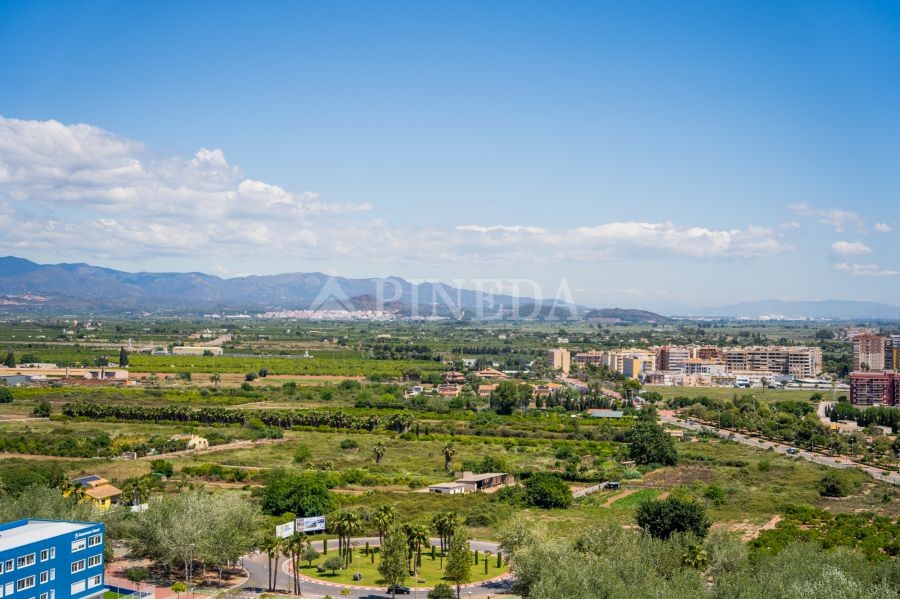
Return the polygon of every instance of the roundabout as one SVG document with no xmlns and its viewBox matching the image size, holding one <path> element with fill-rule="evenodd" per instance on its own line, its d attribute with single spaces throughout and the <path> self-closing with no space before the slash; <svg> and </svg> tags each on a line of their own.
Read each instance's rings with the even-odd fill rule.
<svg viewBox="0 0 900 599">
<path fill-rule="evenodd" d="M 316 566 L 324 564 L 328 558 L 336 557 L 337 552 L 332 545 L 327 556 L 323 555 L 313 561 L 311 566 L 303 561 L 296 576 L 299 582 L 302 596 L 317 599 L 327 596 L 338 598 L 344 596 L 372 599 L 390 596 L 377 571 L 379 541 L 377 537 L 352 538 L 351 545 L 354 549 L 353 561 L 347 569 L 317 571 Z M 482 541 L 469 541 L 470 548 L 473 552 L 471 582 L 461 586 L 463 597 L 498 597 L 508 593 L 509 575 L 506 563 L 497 568 L 497 543 Z M 418 576 L 409 576 L 402 584 L 411 589 L 411 597 L 422 598 L 437 584 L 444 583 L 454 587 L 453 583 L 442 579 L 440 552 L 436 548 L 434 561 L 430 549 L 422 552 L 421 563 Z M 244 565 L 251 574 L 243 588 L 260 592 L 265 592 L 268 578 L 268 562 L 266 554 L 255 554 L 244 557 Z M 292 588 L 294 575 L 290 559 L 278 559 L 276 591 L 286 592 Z M 314 541 L 312 545 L 320 554 L 323 550 L 321 541 Z M 479 562 L 475 566 L 474 557 L 476 550 L 479 554 Z M 439 545 L 439 539 L 429 539 L 433 545 Z M 357 573 L 363 577 L 358 581 L 352 580 Z M 370 549 L 366 552 L 366 542 Z"/>
</svg>

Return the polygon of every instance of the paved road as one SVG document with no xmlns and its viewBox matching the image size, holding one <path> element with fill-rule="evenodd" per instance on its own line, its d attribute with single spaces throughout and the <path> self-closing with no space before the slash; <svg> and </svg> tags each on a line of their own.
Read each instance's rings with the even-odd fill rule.
<svg viewBox="0 0 900 599">
<path fill-rule="evenodd" d="M 268 560 L 266 554 L 251 554 L 243 558 L 243 565 L 250 575 L 242 590 L 249 591 L 257 590 L 261 592 L 267 588 Z M 497 582 L 487 582 L 464 587 L 461 596 L 463 599 L 496 597 L 508 592 L 509 584 L 508 579 Z M 321 599 L 326 595 L 340 598 L 340 588 L 330 585 L 302 579 L 300 584 L 302 596 L 307 599 Z M 280 557 L 277 568 L 278 575 L 275 589 L 284 592 L 292 588 L 291 575 L 286 568 L 288 560 Z M 348 597 L 355 599 L 376 599 L 389 598 L 390 594 L 380 591 L 350 588 L 352 593 Z M 497 543 L 478 541 L 470 541 L 470 547 L 480 551 L 489 550 L 495 553 L 497 549 Z M 372 546 L 379 546 L 379 541 L 377 537 L 352 538 L 351 543 L 363 545 L 367 542 Z M 415 599 L 425 599 L 426 591 L 421 590 L 408 596 L 397 596 Z M 321 541 L 315 541 L 312 546 L 321 551 L 322 547 Z M 439 546 L 439 539 L 433 538 L 431 543 Z M 372 581 L 368 581 L 368 585 L 373 585 Z"/>
<path fill-rule="evenodd" d="M 788 455 L 788 450 L 791 446 L 753 437 L 725 429 L 718 429 L 705 425 L 694 423 L 690 424 L 684 419 L 673 416 L 661 415 L 660 420 L 664 423 L 696 431 L 706 429 L 723 438 L 728 438 L 743 444 L 761 449 L 773 448 L 776 452 Z M 871 475 L 875 479 L 895 485 L 900 485 L 900 473 L 884 473 L 880 469 L 869 466 L 854 463 L 844 458 L 837 458 L 798 448 L 798 452 L 793 455 L 815 463 L 835 468 L 857 467 Z"/>
</svg>

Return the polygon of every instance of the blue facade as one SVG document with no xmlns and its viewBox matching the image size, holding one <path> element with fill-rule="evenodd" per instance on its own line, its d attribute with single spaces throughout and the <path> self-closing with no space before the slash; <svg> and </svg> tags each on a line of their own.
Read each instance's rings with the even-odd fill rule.
<svg viewBox="0 0 900 599">
<path fill-rule="evenodd" d="M 0 524 L 0 598 L 29 599 L 85 599 L 101 595 L 104 591 L 104 562 L 103 555 L 105 532 L 103 523 L 73 522 L 29 519 Z"/>
</svg>

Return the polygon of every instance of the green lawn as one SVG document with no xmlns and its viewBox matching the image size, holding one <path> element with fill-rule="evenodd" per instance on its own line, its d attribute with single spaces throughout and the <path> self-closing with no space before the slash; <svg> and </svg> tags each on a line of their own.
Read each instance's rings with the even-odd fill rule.
<svg viewBox="0 0 900 599">
<path fill-rule="evenodd" d="M 300 570 L 301 574 L 337 584 L 372 586 L 379 586 L 385 584 L 377 570 L 379 555 L 377 551 L 370 552 L 369 556 L 363 555 L 365 549 L 361 548 L 354 551 L 353 563 L 346 570 L 338 570 L 334 575 L 329 571 L 322 573 L 316 572 L 316 566 L 323 563 L 327 557 L 332 557 L 337 554 L 333 548 L 328 556 L 321 556 L 310 568 L 305 561 Z M 443 579 L 440 554 L 436 549 L 435 560 L 431 559 L 430 551 L 423 550 L 421 566 L 418 577 L 411 576 L 404 581 L 404 585 L 413 588 L 431 587 L 441 582 L 449 582 Z M 497 558 L 495 554 L 488 556 L 487 574 L 485 574 L 484 553 L 479 555 L 479 565 L 474 565 L 474 553 L 471 569 L 471 583 L 494 578 L 506 572 L 507 568 L 505 563 L 497 569 Z M 362 579 L 357 584 L 352 577 L 357 571 L 362 574 Z"/>
</svg>

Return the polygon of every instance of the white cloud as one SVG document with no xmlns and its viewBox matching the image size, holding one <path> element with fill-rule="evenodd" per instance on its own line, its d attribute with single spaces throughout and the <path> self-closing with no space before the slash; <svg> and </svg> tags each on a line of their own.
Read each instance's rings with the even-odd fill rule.
<svg viewBox="0 0 900 599">
<path fill-rule="evenodd" d="M 885 233 L 891 232 L 893 228 L 892 226 L 886 223 L 878 222 L 874 224 L 874 228 L 876 232 Z"/>
<path fill-rule="evenodd" d="M 374 209 L 369 203 L 340 204 L 325 202 L 314 192 L 297 193 L 244 175 L 239 167 L 230 164 L 221 149 L 200 148 L 192 157 L 154 156 L 142 144 L 89 125 L 65 125 L 55 121 L 26 121 L 0 117 L 0 235 L 0 251 L 24 254 L 38 250 L 65 260 L 138 260 L 157 256 L 179 258 L 227 269 L 229 260 L 239 258 L 349 259 L 355 261 L 431 264 L 486 262 L 528 264 L 639 258 L 733 259 L 772 256 L 792 249 L 769 228 L 716 229 L 665 222 L 611 222 L 561 229 L 525 225 L 397 226 L 371 216 L 354 216 Z"/>
<path fill-rule="evenodd" d="M 838 241 L 831 244 L 831 250 L 835 255 L 843 257 L 866 255 L 872 252 L 871 248 L 858 241 Z"/>
<path fill-rule="evenodd" d="M 848 226 L 853 226 L 862 232 L 865 228 L 865 224 L 863 218 L 858 214 L 854 212 L 836 208 L 824 209 L 816 209 L 807 203 L 796 203 L 788 206 L 787 208 L 798 215 L 817 218 L 819 223 L 831 226 L 838 232 L 844 232 Z"/>
<path fill-rule="evenodd" d="M 874 264 L 858 264 L 842 262 L 835 265 L 835 269 L 839 271 L 846 272 L 853 276 L 864 277 L 888 277 L 900 275 L 900 271 L 883 268 Z"/>
</svg>

